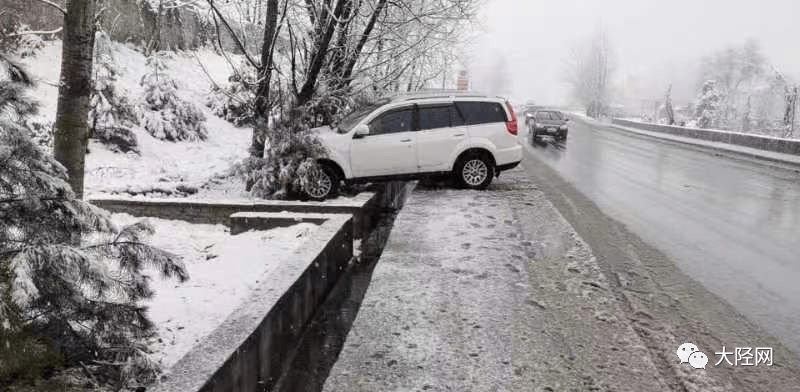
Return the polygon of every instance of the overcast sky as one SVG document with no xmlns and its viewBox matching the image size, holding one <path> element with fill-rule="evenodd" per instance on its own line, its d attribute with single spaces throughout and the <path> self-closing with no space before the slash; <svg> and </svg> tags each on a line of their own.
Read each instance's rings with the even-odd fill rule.
<svg viewBox="0 0 800 392">
<path fill-rule="evenodd" d="M 506 60 L 505 68 L 513 81 L 509 95 L 517 100 L 531 99 L 543 104 L 561 104 L 567 100 L 568 88 L 562 81 L 562 64 L 570 47 L 590 34 L 599 25 L 604 26 L 616 55 L 616 78 L 621 89 L 626 85 L 636 85 L 647 94 L 662 95 L 670 83 L 674 83 L 674 100 L 684 100 L 693 97 L 697 62 L 705 55 L 732 45 L 741 45 L 749 38 L 757 39 L 769 61 L 788 75 L 800 80 L 800 0 L 497 0 L 487 0 L 480 19 L 483 29 L 474 45 L 468 60 L 475 88 L 480 89 L 488 84 L 493 70 L 504 66 L 497 59 L 503 56 Z"/>
</svg>

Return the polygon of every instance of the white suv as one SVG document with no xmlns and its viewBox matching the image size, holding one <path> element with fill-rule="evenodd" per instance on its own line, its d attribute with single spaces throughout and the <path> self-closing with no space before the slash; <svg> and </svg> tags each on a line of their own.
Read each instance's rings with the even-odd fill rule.
<svg viewBox="0 0 800 392">
<path fill-rule="evenodd" d="M 459 184 L 467 188 L 485 189 L 499 172 L 517 167 L 522 158 L 522 146 L 517 137 L 517 121 L 512 107 L 505 99 L 473 94 L 427 94 L 399 95 L 350 114 L 334 128 L 327 126 L 315 129 L 328 154 L 327 158 L 320 160 L 322 170 L 305 189 L 312 198 L 321 199 L 337 193 L 340 180 L 351 182 L 367 182 L 387 180 L 410 180 L 433 175 L 452 174 Z"/>
</svg>

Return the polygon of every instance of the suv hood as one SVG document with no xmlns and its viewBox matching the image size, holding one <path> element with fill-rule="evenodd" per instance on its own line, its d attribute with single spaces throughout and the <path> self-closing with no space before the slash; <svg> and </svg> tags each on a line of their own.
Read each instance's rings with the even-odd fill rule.
<svg viewBox="0 0 800 392">
<path fill-rule="evenodd" d="M 339 137 L 343 135 L 336 132 L 337 131 L 328 125 L 319 127 L 313 128 L 310 131 L 316 136 L 320 139 L 326 141 L 330 141 Z"/>
<path fill-rule="evenodd" d="M 314 133 L 320 134 L 329 133 L 336 133 L 334 129 L 329 125 L 324 125 L 324 126 L 313 128 L 310 130 Z"/>
</svg>

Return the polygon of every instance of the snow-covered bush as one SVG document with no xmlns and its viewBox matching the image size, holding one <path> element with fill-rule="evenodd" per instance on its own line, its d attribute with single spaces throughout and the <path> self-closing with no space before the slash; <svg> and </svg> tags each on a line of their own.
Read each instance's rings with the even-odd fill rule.
<svg viewBox="0 0 800 392">
<path fill-rule="evenodd" d="M 106 33 L 98 32 L 95 40 L 93 74 L 93 92 L 91 96 L 91 103 L 90 117 L 93 128 L 114 125 L 138 125 L 138 118 L 136 105 L 128 98 L 129 93 L 117 87 L 116 83 L 122 72 L 114 59 L 110 39 Z"/>
<path fill-rule="evenodd" d="M 154 380 L 156 367 L 149 362 L 142 342 L 154 329 L 139 301 L 153 295 L 145 268 L 152 267 L 164 277 L 173 277 L 184 282 L 188 277 L 178 257 L 147 245 L 144 238 L 154 231 L 146 222 L 140 222 L 117 230 L 110 221 L 108 213 L 75 197 L 66 179 L 66 169 L 51 156 L 32 143 L 24 121 L 14 121 L 33 112 L 31 103 L 20 93 L 29 82 L 22 69 L 1 59 L 9 75 L 0 78 L 0 386 L 13 382 L 21 377 L 36 377 L 53 370 L 62 363 L 68 366 L 83 363 L 97 371 L 134 384 Z"/>
<path fill-rule="evenodd" d="M 211 109 L 214 114 L 232 123 L 237 126 L 250 125 L 254 125 L 256 117 L 255 108 L 255 92 L 257 75 L 252 67 L 244 63 L 239 71 L 230 77 L 226 86 L 214 86 L 206 101 L 206 106 Z"/>
<path fill-rule="evenodd" d="M 21 57 L 29 57 L 35 55 L 38 51 L 44 47 L 44 42 L 40 35 L 36 34 L 25 34 L 31 30 L 28 25 L 20 23 L 20 17 L 14 13 L 8 13 L 0 12 L 0 51 L 11 53 L 15 53 Z"/>
<path fill-rule="evenodd" d="M 359 104 L 355 101 L 360 97 L 353 97 L 348 92 L 340 91 L 328 91 L 323 89 L 316 94 L 314 98 L 305 105 L 305 110 L 311 118 L 313 126 L 336 124 L 353 108 Z"/>
<path fill-rule="evenodd" d="M 180 98 L 177 93 L 178 87 L 177 83 L 166 74 L 166 66 L 163 62 L 171 55 L 167 52 L 157 52 L 148 57 L 147 62 L 150 71 L 142 77 L 140 84 L 145 88 L 144 99 L 141 112 L 142 120 L 145 129 L 156 138 L 169 141 L 190 141 L 205 140 L 207 136 L 207 131 L 205 127 L 205 115 L 197 106 Z"/>
<path fill-rule="evenodd" d="M 118 88 L 116 84 L 121 72 L 114 59 L 110 39 L 106 33 L 98 32 L 95 41 L 93 75 L 93 89 L 90 104 L 90 111 L 91 137 L 109 145 L 113 151 L 138 151 L 136 136 L 125 126 L 139 125 L 139 116 L 136 105 L 131 102 L 126 91 Z M 116 142 L 123 143 L 119 145 L 113 144 Z"/>
<path fill-rule="evenodd" d="M 236 171 L 250 186 L 249 190 L 253 196 L 269 199 L 283 199 L 296 197 L 301 194 L 310 178 L 310 173 L 317 168 L 317 160 L 327 155 L 325 149 L 310 129 L 309 125 L 311 120 L 306 111 L 297 111 L 295 115 L 284 121 L 280 121 L 272 128 L 264 132 L 265 138 L 265 150 L 263 158 L 250 157 L 236 167 Z"/>
<path fill-rule="evenodd" d="M 33 56 L 44 47 L 44 42 L 40 36 L 35 34 L 26 34 L 20 36 L 17 45 L 17 52 L 20 56 L 24 58 Z"/>
<path fill-rule="evenodd" d="M 717 128 L 721 127 L 723 120 L 722 118 L 721 107 L 723 99 L 723 94 L 719 91 L 715 80 L 707 80 L 704 83 L 701 91 L 697 99 L 695 110 L 697 125 L 700 128 Z"/>
<path fill-rule="evenodd" d="M 107 146 L 111 151 L 123 153 L 133 152 L 137 154 L 141 153 L 138 147 L 138 140 L 135 134 L 131 129 L 125 127 L 109 126 L 95 129 L 94 131 L 93 138 Z"/>
</svg>

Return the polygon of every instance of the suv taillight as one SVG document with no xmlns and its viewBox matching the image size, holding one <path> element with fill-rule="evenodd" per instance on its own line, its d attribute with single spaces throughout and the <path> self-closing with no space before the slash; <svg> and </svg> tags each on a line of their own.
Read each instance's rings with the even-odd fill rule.
<svg viewBox="0 0 800 392">
<path fill-rule="evenodd" d="M 518 131 L 518 125 L 514 110 L 511 104 L 507 101 L 506 100 L 506 105 L 507 105 L 510 112 L 510 121 L 507 122 L 507 130 L 510 134 L 515 135 L 517 135 Z"/>
</svg>

